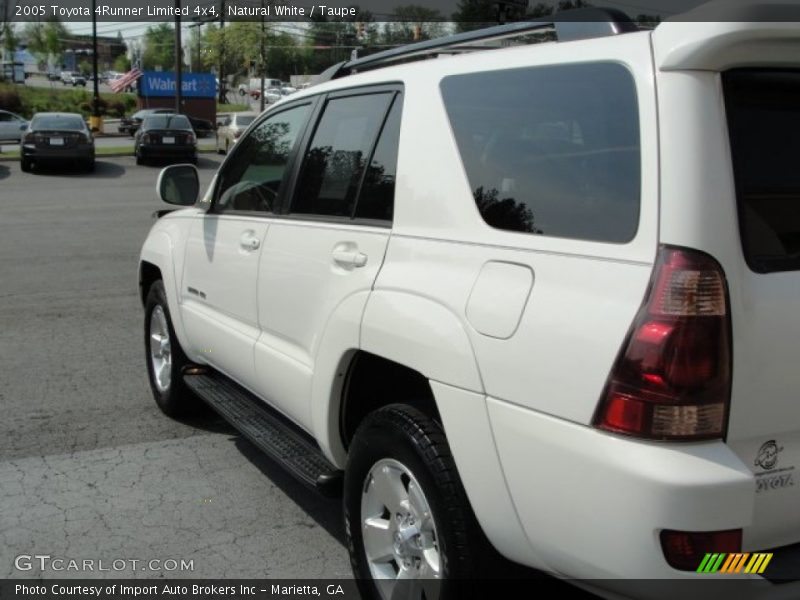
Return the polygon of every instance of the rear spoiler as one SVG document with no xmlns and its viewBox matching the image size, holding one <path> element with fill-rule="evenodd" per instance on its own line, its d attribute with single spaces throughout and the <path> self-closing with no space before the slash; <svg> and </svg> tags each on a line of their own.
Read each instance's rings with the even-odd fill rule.
<svg viewBox="0 0 800 600">
<path fill-rule="evenodd" d="M 687 70 L 704 70 L 721 71 L 736 67 L 761 66 L 800 66 L 800 5 L 794 0 L 789 0 L 760 3 L 738 1 L 732 2 L 717 0 L 672 18 L 660 24 L 652 34 L 656 65 L 660 71 Z"/>
</svg>

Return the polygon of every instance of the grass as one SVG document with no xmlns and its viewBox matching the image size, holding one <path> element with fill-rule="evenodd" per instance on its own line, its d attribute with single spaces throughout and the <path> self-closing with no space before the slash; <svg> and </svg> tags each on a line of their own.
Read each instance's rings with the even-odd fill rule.
<svg viewBox="0 0 800 600">
<path fill-rule="evenodd" d="M 229 104 L 227 103 L 217 103 L 217 112 L 238 112 L 249 111 L 250 107 L 246 104 L 234 103 Z"/>
<path fill-rule="evenodd" d="M 60 83 L 55 82 L 53 87 L 37 87 L 4 83 L 0 83 L 0 106 L 13 112 L 17 112 L 26 118 L 31 118 L 35 112 L 78 112 L 87 119 L 90 114 L 92 107 L 92 95 L 91 88 L 63 88 Z M 106 117 L 117 117 L 128 113 L 136 108 L 136 98 L 134 94 L 121 94 L 101 93 L 101 109 Z"/>
</svg>

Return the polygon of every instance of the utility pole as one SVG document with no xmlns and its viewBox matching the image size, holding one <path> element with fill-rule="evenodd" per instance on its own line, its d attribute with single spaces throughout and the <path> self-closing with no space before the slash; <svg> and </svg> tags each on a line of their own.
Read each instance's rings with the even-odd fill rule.
<svg viewBox="0 0 800 600">
<path fill-rule="evenodd" d="M 219 78 L 220 82 L 219 97 L 219 103 L 226 103 L 226 97 L 227 93 L 226 89 L 225 70 L 225 55 L 226 45 L 224 32 L 225 22 L 225 18 L 226 0 L 221 0 L 220 25 L 221 41 L 222 43 L 220 55 Z"/>
<path fill-rule="evenodd" d="M 92 0 L 92 20 L 93 74 L 93 89 L 92 118 L 90 121 L 91 129 L 97 131 L 103 128 L 100 119 L 98 68 L 98 54 L 97 33 L 96 0 Z"/>
<path fill-rule="evenodd" d="M 261 6 L 262 10 L 261 23 L 260 50 L 260 69 L 261 73 L 260 86 L 260 109 L 262 113 L 265 109 L 265 70 L 266 66 L 265 53 L 266 52 L 265 45 L 265 23 L 264 16 L 265 0 L 261 0 Z"/>
<path fill-rule="evenodd" d="M 176 113 L 182 114 L 182 50 L 181 37 L 180 0 L 175 0 L 175 7 L 176 11 L 175 16 L 175 68 L 176 86 L 175 91 Z"/>
</svg>

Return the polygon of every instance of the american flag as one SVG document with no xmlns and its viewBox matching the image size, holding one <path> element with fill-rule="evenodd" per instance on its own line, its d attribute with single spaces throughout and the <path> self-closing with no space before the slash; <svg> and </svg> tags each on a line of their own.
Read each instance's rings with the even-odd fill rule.
<svg viewBox="0 0 800 600">
<path fill-rule="evenodd" d="M 138 68 L 134 68 L 109 84 L 114 93 L 118 93 L 124 90 L 144 74 Z"/>
</svg>

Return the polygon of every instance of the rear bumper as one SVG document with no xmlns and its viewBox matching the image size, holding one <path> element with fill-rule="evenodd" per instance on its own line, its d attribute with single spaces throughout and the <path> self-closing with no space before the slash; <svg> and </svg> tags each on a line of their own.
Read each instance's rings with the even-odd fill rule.
<svg viewBox="0 0 800 600">
<path fill-rule="evenodd" d="M 753 517 L 756 484 L 750 471 L 723 442 L 673 444 L 648 443 L 612 435 L 490 398 L 486 403 L 500 461 L 517 515 L 538 562 L 530 565 L 579 579 L 662 579 L 715 577 L 672 569 L 666 562 L 659 541 L 660 530 L 707 531 L 747 528 Z M 745 535 L 744 550 L 759 550 L 748 548 Z"/>
<path fill-rule="evenodd" d="M 173 157 L 195 157 L 197 154 L 196 146 L 184 146 L 178 145 L 174 146 L 162 145 L 155 146 L 141 144 L 138 149 L 139 155 L 143 157 L 162 157 L 166 158 Z"/>
<path fill-rule="evenodd" d="M 93 145 L 82 145 L 74 147 L 57 148 L 38 148 L 27 145 L 22 145 L 21 155 L 27 158 L 52 161 L 61 160 L 65 161 L 72 160 L 88 160 L 95 158 L 95 149 Z"/>
</svg>

